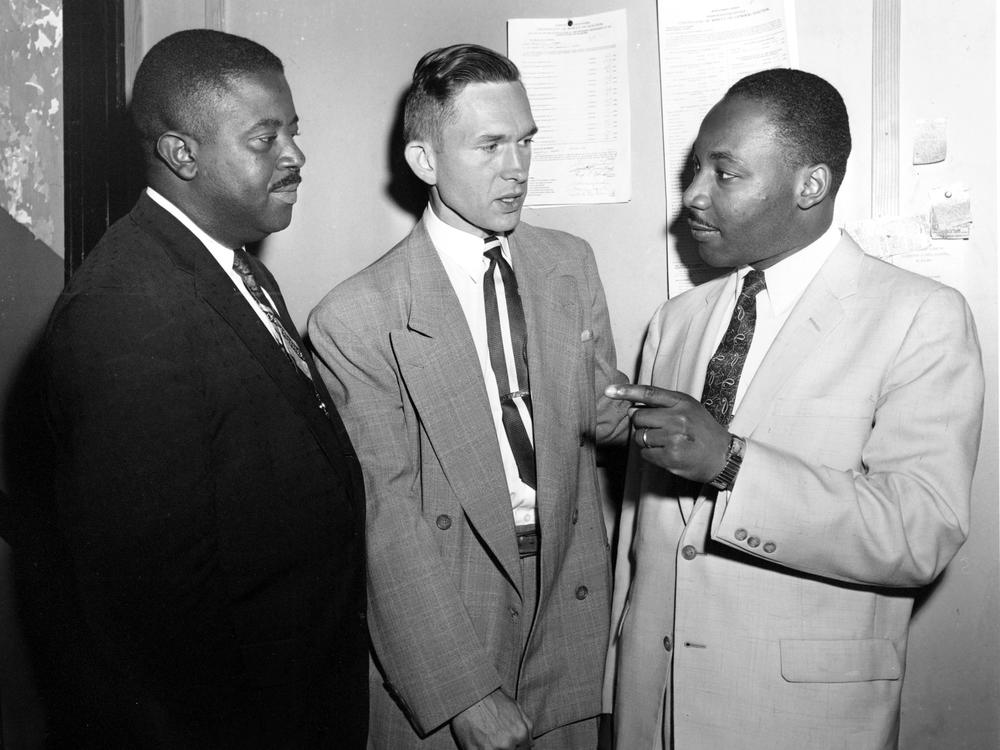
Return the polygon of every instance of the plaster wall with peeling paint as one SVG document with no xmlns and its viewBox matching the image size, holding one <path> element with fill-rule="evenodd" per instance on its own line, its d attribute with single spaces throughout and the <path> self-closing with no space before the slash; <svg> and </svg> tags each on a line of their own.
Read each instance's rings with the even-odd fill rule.
<svg viewBox="0 0 1000 750">
<path fill-rule="evenodd" d="M 11 453 L 38 421 L 36 414 L 28 414 L 24 394 L 35 379 L 29 367 L 32 351 L 63 282 L 64 233 L 62 16 L 62 0 L 0 0 L 0 426 L 0 493 L 14 493 L 17 473 L 32 470 L 11 458 Z M 34 678 L 25 647 L 26 631 L 19 617 L 12 570 L 12 546 L 16 544 L 7 505 L 0 506 L 0 746 L 16 750 L 42 747 L 45 724 Z"/>
<path fill-rule="evenodd" d="M 62 0 L 7 0 L 0 4 L 0 199 L 6 211 L 61 257 L 63 253 L 63 163 L 62 147 L 63 127 L 62 88 Z"/>
</svg>

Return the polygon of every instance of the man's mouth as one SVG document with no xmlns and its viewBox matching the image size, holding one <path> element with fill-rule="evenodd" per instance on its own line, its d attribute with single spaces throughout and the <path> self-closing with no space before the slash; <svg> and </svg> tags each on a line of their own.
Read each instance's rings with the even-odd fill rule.
<svg viewBox="0 0 1000 750">
<path fill-rule="evenodd" d="M 717 227 L 690 215 L 687 220 L 690 229 L 696 240 L 700 234 L 703 236 L 710 233 L 716 233 L 720 230 Z"/>
<path fill-rule="evenodd" d="M 274 194 L 277 199 L 288 204 L 294 204 L 297 200 L 297 188 L 302 179 L 298 174 L 291 174 L 274 183 L 270 188 L 270 192 Z"/>
<path fill-rule="evenodd" d="M 519 207 L 525 196 L 525 192 L 520 192 L 499 197 L 497 201 L 507 208 L 513 209 Z"/>
</svg>

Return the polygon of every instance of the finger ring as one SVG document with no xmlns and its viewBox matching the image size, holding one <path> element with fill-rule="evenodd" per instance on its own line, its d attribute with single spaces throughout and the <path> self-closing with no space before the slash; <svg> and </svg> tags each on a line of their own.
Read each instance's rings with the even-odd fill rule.
<svg viewBox="0 0 1000 750">
<path fill-rule="evenodd" d="M 644 447 L 647 449 L 653 447 L 648 444 L 647 437 L 648 429 L 644 429 L 641 434 L 641 439 Z"/>
</svg>

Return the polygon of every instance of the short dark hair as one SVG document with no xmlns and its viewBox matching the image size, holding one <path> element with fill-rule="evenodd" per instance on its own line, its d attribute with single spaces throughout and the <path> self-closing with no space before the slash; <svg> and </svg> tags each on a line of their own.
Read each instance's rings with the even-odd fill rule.
<svg viewBox="0 0 1000 750">
<path fill-rule="evenodd" d="M 429 51 L 421 58 L 414 69 L 411 85 L 405 101 L 404 114 L 404 142 L 424 139 L 437 140 L 445 121 L 454 115 L 454 100 L 469 83 L 493 83 L 520 82 L 520 73 L 516 65 L 506 57 L 490 49 L 474 44 L 458 44 Z"/>
<path fill-rule="evenodd" d="M 214 106 L 234 81 L 265 72 L 284 73 L 282 61 L 263 46 L 247 38 L 209 29 L 191 29 L 174 33 L 157 42 L 145 55 L 138 69 L 133 87 L 131 114 L 146 156 L 150 158 L 160 135 L 169 130 L 181 131 L 200 139 L 214 135 L 216 124 L 212 117 Z"/>
<path fill-rule="evenodd" d="M 796 167 L 810 164 L 825 163 L 830 167 L 832 174 L 831 195 L 835 195 L 845 175 L 847 162 L 851 149 L 851 139 L 848 114 L 843 99 L 837 90 L 823 78 L 805 71 L 787 68 L 776 68 L 751 74 L 738 81 L 727 91 L 725 98 L 741 98 L 760 102 L 768 108 L 773 118 L 777 136 L 787 147 L 786 157 L 788 165 Z"/>
</svg>

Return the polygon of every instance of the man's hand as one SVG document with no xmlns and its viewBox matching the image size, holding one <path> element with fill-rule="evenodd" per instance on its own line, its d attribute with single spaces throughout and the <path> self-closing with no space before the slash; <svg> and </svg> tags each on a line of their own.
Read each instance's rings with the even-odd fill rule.
<svg viewBox="0 0 1000 750">
<path fill-rule="evenodd" d="M 532 723 L 517 703 L 499 688 L 454 717 L 451 722 L 452 731 L 461 750 L 520 750 L 532 747 L 531 736 Z"/>
<path fill-rule="evenodd" d="M 681 477 L 700 482 L 712 481 L 725 466 L 730 438 L 728 431 L 717 422 L 700 402 L 681 392 L 667 390 L 652 386 L 624 384 L 607 386 L 605 393 L 609 398 L 628 400 L 638 405 L 632 416 L 635 443 L 642 449 L 641 454 L 644 459 Z"/>
</svg>

